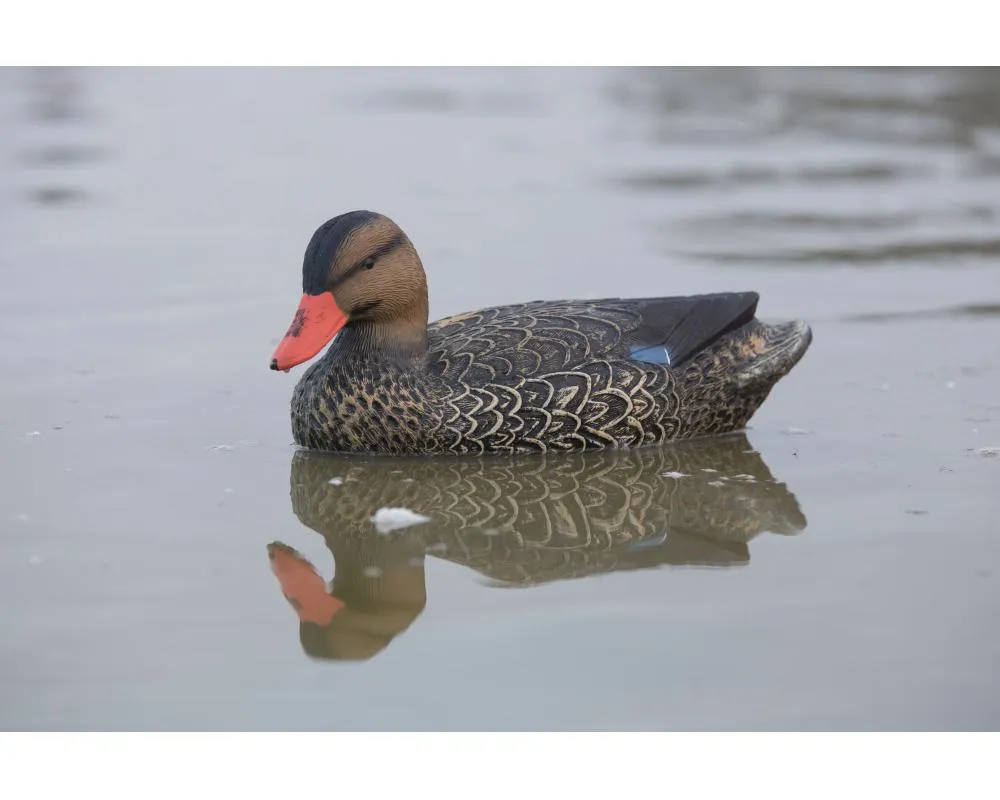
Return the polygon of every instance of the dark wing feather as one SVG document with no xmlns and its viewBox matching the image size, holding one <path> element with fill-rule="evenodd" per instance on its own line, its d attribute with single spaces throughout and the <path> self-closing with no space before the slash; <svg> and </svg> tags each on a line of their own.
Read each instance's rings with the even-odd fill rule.
<svg viewBox="0 0 1000 800">
<path fill-rule="evenodd" d="M 757 293 L 728 293 L 669 298 L 544 301 L 490 308 L 442 319 L 429 325 L 428 369 L 448 380 L 458 380 L 476 385 L 501 382 L 508 378 L 540 375 L 569 369 L 591 359 L 634 359 L 679 365 L 724 334 L 748 322 L 754 315 L 758 299 Z"/>
<path fill-rule="evenodd" d="M 740 327 L 754 318 L 759 298 L 756 292 L 725 293 L 632 301 L 641 318 L 641 324 L 628 337 L 631 355 L 638 360 L 648 360 L 676 367 L 703 350 L 723 335 Z"/>
</svg>

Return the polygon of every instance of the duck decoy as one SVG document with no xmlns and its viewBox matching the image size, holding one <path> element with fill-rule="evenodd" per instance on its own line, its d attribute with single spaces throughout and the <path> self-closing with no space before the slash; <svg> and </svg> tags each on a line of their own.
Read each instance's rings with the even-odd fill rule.
<svg viewBox="0 0 1000 800">
<path fill-rule="evenodd" d="M 313 358 L 336 336 L 327 353 L 304 373 L 291 398 L 291 422 L 295 443 L 306 448 L 353 453 L 396 454 L 510 453 L 628 448 L 742 430 L 776 384 L 800 360 L 812 341 L 811 328 L 801 320 L 769 325 L 756 319 L 757 292 L 741 292 L 653 298 L 537 301 L 482 309 L 428 323 L 428 288 L 421 260 L 409 237 L 387 216 L 368 211 L 353 211 L 332 218 L 318 228 L 306 248 L 303 265 L 303 295 L 292 322 L 273 355 L 271 369 L 286 371 Z"/>
</svg>

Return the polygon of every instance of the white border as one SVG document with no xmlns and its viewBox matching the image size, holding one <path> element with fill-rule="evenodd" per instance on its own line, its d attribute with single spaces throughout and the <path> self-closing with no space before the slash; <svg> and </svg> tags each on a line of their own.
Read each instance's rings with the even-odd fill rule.
<svg viewBox="0 0 1000 800">
<path fill-rule="evenodd" d="M 0 35 L 0 51 L 5 65 L 555 65 L 717 64 L 792 65 L 859 64 L 863 65 L 988 64 L 997 57 L 995 9 L 984 0 L 921 4 L 884 0 L 821 2 L 706 0 L 594 3 L 547 0 L 507 0 L 478 3 L 454 0 L 401 0 L 256 3 L 213 0 L 131 3 L 120 0 L 40 0 L 6 4 Z"/>
<path fill-rule="evenodd" d="M 22 798 L 74 796 L 96 792 L 102 798 L 155 798 L 248 797 L 394 797 L 430 792 L 434 798 L 644 797 L 796 798 L 961 798 L 967 800 L 997 797 L 1000 786 L 993 761 L 1000 738 L 995 734 L 758 734 L 209 734 L 0 734 L 6 796 Z"/>
</svg>

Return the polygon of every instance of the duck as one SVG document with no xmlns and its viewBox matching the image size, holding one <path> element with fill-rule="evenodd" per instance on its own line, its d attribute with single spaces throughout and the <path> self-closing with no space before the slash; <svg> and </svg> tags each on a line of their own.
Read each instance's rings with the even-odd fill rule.
<svg viewBox="0 0 1000 800">
<path fill-rule="evenodd" d="M 429 322 L 427 275 L 413 242 L 393 220 L 377 211 L 353 210 L 328 219 L 313 233 L 303 256 L 301 298 L 289 327 L 273 352 L 269 367 L 282 373 L 313 359 L 329 344 L 325 354 L 308 367 L 292 391 L 290 414 L 294 442 L 302 448 L 352 454 L 399 455 L 505 454 L 634 448 L 743 430 L 774 387 L 800 360 L 812 342 L 812 329 L 802 319 L 768 325 L 756 317 L 759 293 L 749 291 L 643 298 L 539 300 L 484 308 Z"/>
</svg>

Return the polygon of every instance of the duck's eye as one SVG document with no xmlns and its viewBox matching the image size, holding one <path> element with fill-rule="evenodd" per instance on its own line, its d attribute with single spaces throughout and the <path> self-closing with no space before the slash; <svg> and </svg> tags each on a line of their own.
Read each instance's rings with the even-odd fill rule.
<svg viewBox="0 0 1000 800">
<path fill-rule="evenodd" d="M 363 267 L 369 270 L 374 268 L 376 262 L 374 258 L 367 258 L 363 263 Z"/>
</svg>

